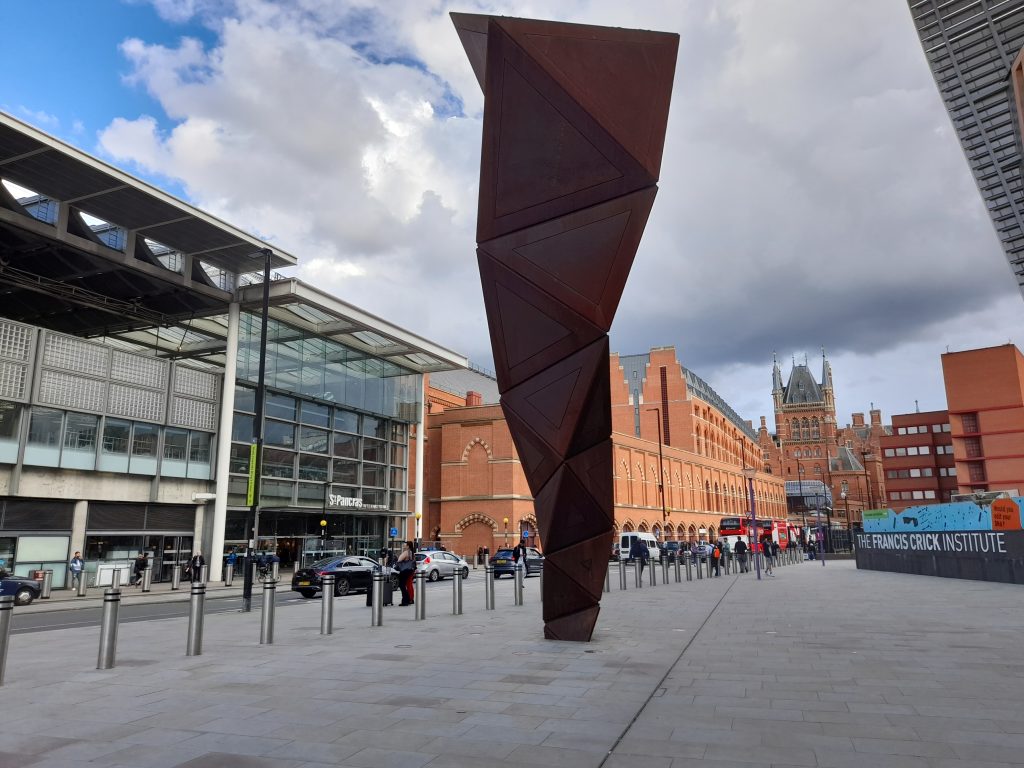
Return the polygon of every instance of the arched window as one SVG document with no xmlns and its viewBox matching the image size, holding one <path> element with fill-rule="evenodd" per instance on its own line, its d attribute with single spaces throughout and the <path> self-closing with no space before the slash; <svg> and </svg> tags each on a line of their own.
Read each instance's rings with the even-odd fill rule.
<svg viewBox="0 0 1024 768">
<path fill-rule="evenodd" d="M 803 439 L 809 439 L 810 435 L 810 428 L 809 421 L 806 417 L 802 419 L 801 428 L 801 434 Z"/>
<path fill-rule="evenodd" d="M 820 458 L 822 454 L 821 452 L 821 448 L 820 447 L 816 447 L 814 453 L 815 457 Z"/>
<path fill-rule="evenodd" d="M 817 417 L 812 419 L 812 437 L 816 439 L 821 437 L 820 430 L 819 421 Z"/>
<path fill-rule="evenodd" d="M 791 424 L 791 439 L 799 439 L 800 434 L 799 423 L 798 419 L 793 418 Z"/>
<path fill-rule="evenodd" d="M 711 487 L 709 481 L 705 481 L 705 505 L 704 509 L 707 511 L 712 511 L 712 506 Z"/>
</svg>

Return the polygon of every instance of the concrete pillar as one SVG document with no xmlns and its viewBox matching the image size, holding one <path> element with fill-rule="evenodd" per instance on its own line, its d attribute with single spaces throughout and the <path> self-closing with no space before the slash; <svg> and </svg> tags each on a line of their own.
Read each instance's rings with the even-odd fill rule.
<svg viewBox="0 0 1024 768">
<path fill-rule="evenodd" d="M 213 581 L 219 581 L 222 576 L 222 554 L 224 550 L 224 537 L 226 522 L 231 439 L 236 378 L 236 372 L 240 319 L 240 309 L 238 302 L 232 302 L 229 306 L 224 375 L 222 390 L 220 419 L 218 427 L 215 475 L 215 497 L 209 550 L 205 556 L 210 569 L 209 578 Z M 197 512 L 197 522 L 201 513 Z"/>
<path fill-rule="evenodd" d="M 73 513 L 69 559 L 76 550 L 85 553 L 86 527 L 89 503 L 87 500 L 80 500 L 75 502 Z"/>
</svg>

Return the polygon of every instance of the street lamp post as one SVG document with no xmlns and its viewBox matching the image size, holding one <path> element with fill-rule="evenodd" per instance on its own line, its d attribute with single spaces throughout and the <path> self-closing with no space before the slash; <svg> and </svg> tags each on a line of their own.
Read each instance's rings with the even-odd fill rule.
<svg viewBox="0 0 1024 768">
<path fill-rule="evenodd" d="M 661 424 L 662 420 L 661 415 L 661 411 L 659 407 L 652 407 L 645 410 L 657 412 L 658 443 L 659 461 L 659 479 L 658 486 L 661 499 L 663 515 L 663 524 L 662 528 L 664 533 L 664 528 L 667 521 L 667 508 L 664 487 L 663 445 Z"/>
<path fill-rule="evenodd" d="M 504 543 L 506 550 L 508 545 L 508 528 L 509 520 L 508 516 L 503 518 L 504 530 Z"/>
<path fill-rule="evenodd" d="M 850 518 L 849 507 L 849 490 L 847 481 L 843 480 L 841 483 L 841 498 L 844 504 L 844 511 L 847 524 L 848 544 L 852 550 L 852 522 Z"/>
<path fill-rule="evenodd" d="M 798 472 L 798 490 L 801 507 L 801 521 L 804 534 L 806 534 L 807 522 L 806 505 L 802 490 L 802 479 L 804 472 L 803 466 L 799 460 L 797 460 L 796 464 Z"/>
<path fill-rule="evenodd" d="M 869 450 L 861 450 L 862 459 L 863 459 L 862 463 L 866 484 L 869 508 L 873 508 L 873 495 L 869 471 L 868 473 L 867 463 L 868 457 L 871 455 Z"/>
<path fill-rule="evenodd" d="M 758 540 L 757 533 L 756 507 L 753 482 L 756 475 L 756 468 L 750 467 L 744 467 L 743 472 L 748 482 L 750 509 L 751 527 L 753 538 L 753 546 L 751 549 L 751 557 L 754 559 L 755 569 L 757 580 L 761 580 L 761 573 L 759 560 L 756 555 L 756 545 Z"/>
</svg>

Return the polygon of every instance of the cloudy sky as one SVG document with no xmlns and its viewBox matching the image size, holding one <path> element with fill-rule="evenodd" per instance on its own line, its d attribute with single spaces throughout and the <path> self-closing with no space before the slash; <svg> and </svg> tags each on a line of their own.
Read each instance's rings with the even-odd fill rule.
<svg viewBox="0 0 1024 768">
<path fill-rule="evenodd" d="M 483 98 L 446 13 L 459 10 L 678 32 L 681 43 L 659 195 L 612 330 L 612 348 L 625 354 L 675 344 L 681 362 L 710 382 L 744 418 L 771 417 L 771 361 L 808 360 L 818 372 L 822 346 L 833 364 L 840 423 L 875 404 L 884 414 L 945 408 L 940 353 L 1021 341 L 1022 302 L 937 93 L 904 2 L 897 0 L 635 0 L 522 1 L 374 0 L 124 0 L 0 3 L 0 28 L 11 30 L 0 49 L 0 108 L 130 171 L 300 256 L 298 276 L 489 366 L 491 358 L 473 252 Z"/>
</svg>

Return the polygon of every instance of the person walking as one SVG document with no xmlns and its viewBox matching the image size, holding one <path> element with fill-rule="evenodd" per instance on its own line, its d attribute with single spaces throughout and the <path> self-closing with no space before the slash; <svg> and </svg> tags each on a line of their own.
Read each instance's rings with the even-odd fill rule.
<svg viewBox="0 0 1024 768">
<path fill-rule="evenodd" d="M 401 606 L 414 605 L 414 592 L 413 579 L 416 569 L 413 542 L 406 541 L 396 561 L 396 569 L 398 573 L 401 596 Z"/>
<path fill-rule="evenodd" d="M 75 551 L 73 558 L 69 561 L 70 585 L 69 589 L 77 589 L 83 577 L 84 565 L 84 560 L 82 559 L 80 551 Z"/>
<path fill-rule="evenodd" d="M 717 540 L 714 544 L 710 545 L 711 549 L 710 560 L 711 564 L 711 568 L 714 572 L 714 576 L 716 577 L 720 576 L 720 571 L 721 549 Z"/>
<path fill-rule="evenodd" d="M 642 580 L 643 572 L 649 558 L 649 553 L 646 545 L 638 537 L 634 537 L 631 544 L 629 555 L 630 559 L 638 563 Z"/>
<path fill-rule="evenodd" d="M 764 561 L 764 571 L 765 575 L 774 577 L 772 568 L 773 554 L 773 543 L 769 534 L 765 534 L 762 538 L 761 543 L 761 549 L 763 553 Z"/>
<path fill-rule="evenodd" d="M 144 552 L 139 552 L 133 564 L 133 573 L 132 578 L 129 583 L 129 586 L 137 586 L 141 585 L 144 571 L 148 568 L 148 555 Z"/>
<path fill-rule="evenodd" d="M 513 561 L 517 571 L 526 571 L 526 558 L 527 554 L 525 542 L 521 540 L 513 549 Z"/>
<path fill-rule="evenodd" d="M 747 554 L 747 544 L 743 541 L 742 537 L 737 536 L 736 542 L 733 547 L 741 573 L 748 573 Z"/>
</svg>

